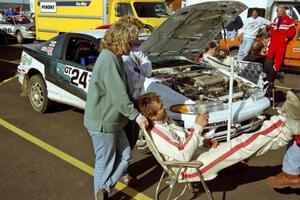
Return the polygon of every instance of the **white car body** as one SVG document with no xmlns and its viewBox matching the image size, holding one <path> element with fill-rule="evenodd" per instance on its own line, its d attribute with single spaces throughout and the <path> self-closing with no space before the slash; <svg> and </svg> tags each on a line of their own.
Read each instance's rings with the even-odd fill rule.
<svg viewBox="0 0 300 200">
<path fill-rule="evenodd" d="M 12 37 L 17 37 L 18 31 L 21 35 L 23 40 L 24 39 L 35 39 L 35 25 L 33 21 L 31 21 L 29 17 L 23 16 L 12 16 L 8 17 L 4 17 L 6 18 L 1 22 L 0 23 L 0 31 L 3 33 L 8 35 Z"/>
<path fill-rule="evenodd" d="M 81 31 L 74 33 L 68 33 L 56 37 L 42 44 L 25 45 L 20 64 L 18 67 L 19 81 L 25 89 L 29 84 L 29 89 L 24 92 L 33 91 L 34 95 L 29 95 L 32 101 L 47 98 L 54 101 L 84 109 L 87 90 L 92 71 L 89 67 L 74 61 L 74 58 L 67 58 L 69 43 L 73 42 L 74 38 L 79 40 L 88 39 L 90 43 L 96 47 L 99 43 L 99 39 L 103 38 L 105 30 L 93 30 L 88 31 Z M 172 75 L 174 80 L 180 82 L 182 74 L 185 78 L 196 82 L 208 76 L 218 81 L 218 89 L 222 90 L 219 95 L 208 94 L 209 100 L 206 104 L 209 111 L 209 122 L 206 134 L 207 137 L 214 137 L 222 139 L 226 138 L 226 130 L 219 129 L 226 127 L 228 116 L 228 103 L 227 84 L 229 79 L 228 72 L 217 69 L 213 69 L 199 64 L 189 62 L 185 59 L 180 58 L 181 64 L 173 67 L 171 62 L 166 64 L 166 66 L 154 68 L 152 78 L 147 78 L 144 85 L 146 92 L 155 92 L 159 94 L 166 105 L 169 116 L 180 123 L 186 128 L 191 128 L 194 124 L 196 113 L 192 111 L 186 112 L 179 112 L 172 110 L 172 107 L 179 105 L 196 106 L 196 101 L 204 99 L 190 98 L 184 95 L 188 90 L 181 88 L 183 92 L 176 91 L 170 87 L 166 86 Z M 264 95 L 263 89 L 259 86 L 235 75 L 237 86 L 234 95 L 232 117 L 233 123 L 232 136 L 255 129 L 263 119 L 257 117 L 263 114 L 264 110 L 270 106 L 270 102 Z M 147 46 L 160 33 L 161 27 L 145 41 L 144 49 L 147 54 L 155 53 L 154 57 L 163 58 L 162 54 L 152 49 L 153 45 Z M 44 82 L 46 91 L 34 93 L 34 87 L 31 87 L 30 81 L 34 75 L 39 75 L 42 79 L 40 83 Z M 171 48 L 171 54 L 177 55 L 174 49 L 172 51 L 173 45 L 169 46 L 164 40 L 169 38 L 160 37 L 161 41 L 154 43 L 158 46 L 162 45 L 165 47 L 163 54 L 169 55 L 167 47 Z M 197 9 L 211 4 L 201 4 L 184 8 L 186 9 Z M 33 106 L 34 109 L 40 112 L 44 112 L 46 108 L 40 109 Z M 162 26 L 162 28 L 169 25 L 168 20 Z M 199 39 L 205 41 L 207 46 L 207 37 L 203 40 L 202 35 Z M 193 87 L 193 85 L 185 84 L 184 87 Z M 218 24 L 216 24 L 219 30 L 222 27 Z M 220 10 L 215 4 L 214 6 L 216 10 Z M 176 13 L 170 17 L 176 18 Z M 231 19 L 226 17 L 228 23 Z M 38 97 L 40 93 L 44 97 Z M 183 8 L 182 12 L 187 13 Z M 205 49 L 205 44 L 201 48 Z M 208 100 L 205 96 L 204 100 Z"/>
</svg>

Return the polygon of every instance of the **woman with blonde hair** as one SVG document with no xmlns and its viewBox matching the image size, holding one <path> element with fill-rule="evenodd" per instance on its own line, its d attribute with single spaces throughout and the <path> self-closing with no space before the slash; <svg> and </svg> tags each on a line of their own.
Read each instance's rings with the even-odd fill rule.
<svg viewBox="0 0 300 200">
<path fill-rule="evenodd" d="M 136 110 L 128 95 L 128 90 L 126 77 L 121 56 L 130 54 L 130 47 L 129 43 L 137 38 L 139 32 L 137 26 L 127 26 L 119 23 L 112 26 L 106 33 L 100 44 L 102 50 L 95 64 L 90 82 L 88 91 L 84 117 L 84 124 L 88 131 L 92 139 L 95 155 L 94 187 L 96 200 L 104 200 L 108 199 L 108 195 L 124 172 L 128 168 L 128 163 L 131 159 L 131 152 L 129 144 L 123 129 L 127 123 L 128 119 L 137 121 L 139 125 L 147 124 L 147 120 Z M 136 35 L 133 34 L 135 31 Z"/>
<path fill-rule="evenodd" d="M 145 93 L 144 84 L 146 77 L 150 77 L 152 72 L 152 65 L 148 57 L 138 48 L 141 44 L 142 40 L 137 39 L 133 42 L 131 42 L 131 49 L 129 55 L 123 55 L 122 59 L 124 63 L 124 67 L 127 77 L 127 81 L 129 90 L 129 94 L 132 99 L 135 100 L 141 95 Z M 130 120 L 124 129 L 124 130 L 128 139 L 131 149 L 133 149 L 137 141 L 139 134 L 139 127 L 134 120 Z M 135 26 L 141 34 L 144 28 L 144 24 L 138 19 L 131 16 L 124 16 L 117 22 L 123 24 L 126 26 Z M 125 172 L 124 176 L 122 176 L 120 180 L 125 184 L 129 186 L 135 186 L 138 182 L 135 176 L 128 175 L 132 173 Z M 135 38 L 137 33 L 132 31 L 129 33 L 131 38 Z"/>
</svg>

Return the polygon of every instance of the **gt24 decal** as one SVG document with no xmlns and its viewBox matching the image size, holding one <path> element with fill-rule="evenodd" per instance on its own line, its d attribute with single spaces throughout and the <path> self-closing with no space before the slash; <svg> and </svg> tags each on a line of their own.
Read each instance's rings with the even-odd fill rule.
<svg viewBox="0 0 300 200">
<path fill-rule="evenodd" d="M 64 69 L 64 74 L 68 75 L 70 78 L 70 83 L 75 86 L 83 89 L 87 89 L 91 76 L 91 72 L 89 72 L 85 70 L 77 68 L 67 65 L 66 65 Z"/>
</svg>

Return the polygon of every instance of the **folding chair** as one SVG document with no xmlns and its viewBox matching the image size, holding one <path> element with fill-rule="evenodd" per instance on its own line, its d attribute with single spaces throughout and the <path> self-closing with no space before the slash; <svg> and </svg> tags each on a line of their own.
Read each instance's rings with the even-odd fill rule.
<svg viewBox="0 0 300 200">
<path fill-rule="evenodd" d="M 174 198 L 173 200 L 176 200 L 184 194 L 188 185 L 191 181 L 179 178 L 180 173 L 182 169 L 190 168 L 194 168 L 198 170 L 199 172 L 199 177 L 204 189 L 206 192 L 210 200 L 214 200 L 214 199 L 207 185 L 206 184 L 202 175 L 200 172 L 200 167 L 204 164 L 200 161 L 191 161 L 187 162 L 175 161 L 167 161 L 164 157 L 158 150 L 154 143 L 150 134 L 144 128 L 143 130 L 147 145 L 151 152 L 162 167 L 163 171 L 156 189 L 155 198 L 155 200 L 159 200 L 158 196 L 161 183 L 165 175 L 167 175 L 169 180 L 168 179 L 167 183 L 169 186 L 170 190 L 167 199 L 168 200 L 171 198 L 171 195 L 176 184 L 177 183 L 186 183 L 186 184 L 180 195 Z"/>
</svg>

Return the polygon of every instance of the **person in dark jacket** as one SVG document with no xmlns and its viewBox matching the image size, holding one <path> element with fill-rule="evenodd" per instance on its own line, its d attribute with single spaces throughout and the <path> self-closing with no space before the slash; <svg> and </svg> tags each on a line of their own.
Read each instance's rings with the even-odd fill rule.
<svg viewBox="0 0 300 200">
<path fill-rule="evenodd" d="M 254 41 L 254 43 L 252 45 L 251 49 L 249 53 L 243 60 L 246 61 L 261 63 L 263 67 L 265 60 L 266 56 L 265 55 L 265 48 L 264 44 L 260 41 L 256 40 L 258 41 Z"/>
<path fill-rule="evenodd" d="M 240 16 L 237 16 L 234 20 L 229 23 L 226 28 L 227 32 L 227 38 L 235 38 L 237 36 L 238 32 L 239 29 L 243 27 L 243 22 Z"/>
<path fill-rule="evenodd" d="M 129 43 L 138 37 L 139 31 L 135 26 L 124 25 L 119 23 L 112 26 L 106 33 L 100 44 L 102 50 L 94 66 L 88 90 L 84 118 L 84 124 L 92 138 L 95 156 L 94 188 L 96 200 L 104 200 L 108 199 L 108 195 L 114 187 L 117 182 L 127 169 L 129 161 L 131 160 L 131 150 L 126 136 L 123 130 L 129 119 L 136 120 L 139 125 L 147 124 L 147 120 L 135 108 L 128 95 L 128 89 L 127 82 L 122 60 L 122 55 L 127 55 L 131 52 Z M 136 33 L 134 37 L 132 36 L 134 32 Z"/>
</svg>

